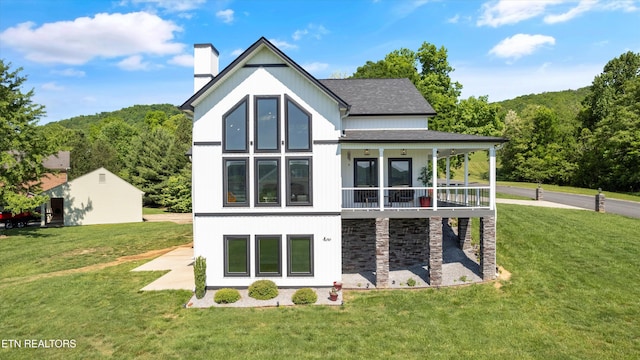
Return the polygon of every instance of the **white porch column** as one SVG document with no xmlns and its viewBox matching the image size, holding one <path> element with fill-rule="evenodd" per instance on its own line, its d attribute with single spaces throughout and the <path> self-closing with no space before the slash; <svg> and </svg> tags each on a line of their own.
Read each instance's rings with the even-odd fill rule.
<svg viewBox="0 0 640 360">
<path fill-rule="evenodd" d="M 378 176 L 379 188 L 378 201 L 380 210 L 383 210 L 384 206 L 384 151 L 383 147 L 378 149 L 379 153 L 379 158 L 378 162 L 379 166 L 378 172 L 379 172 Z"/>
<path fill-rule="evenodd" d="M 434 148 L 432 151 L 432 182 L 433 190 L 432 201 L 433 211 L 437 210 L 437 157 L 437 153 L 438 149 Z"/>
<path fill-rule="evenodd" d="M 445 183 L 447 188 L 446 193 L 446 201 L 449 202 L 450 200 L 450 191 L 449 187 L 451 186 L 450 183 L 450 156 L 447 156 L 446 159 L 446 179 Z"/>
<path fill-rule="evenodd" d="M 489 172 L 490 182 L 490 209 L 493 210 L 495 209 L 496 198 L 496 155 L 495 148 L 493 145 L 489 150 L 489 156 L 490 168 Z"/>
<path fill-rule="evenodd" d="M 468 157 L 469 159 L 468 153 L 464 153 L 464 184 L 465 188 L 464 195 L 464 201 L 465 205 L 468 205 L 468 190 L 466 187 L 470 186 L 469 185 L 468 177 L 469 173 L 468 164 Z"/>
</svg>

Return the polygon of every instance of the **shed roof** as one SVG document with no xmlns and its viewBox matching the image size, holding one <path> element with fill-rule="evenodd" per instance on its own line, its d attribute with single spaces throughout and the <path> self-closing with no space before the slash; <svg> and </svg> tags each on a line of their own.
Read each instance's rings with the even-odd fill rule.
<svg viewBox="0 0 640 360">
<path fill-rule="evenodd" d="M 366 142 L 383 143 L 422 142 L 472 142 L 499 143 L 508 142 L 506 138 L 453 133 L 429 130 L 345 130 L 345 135 L 340 140 L 340 142 Z"/>
<path fill-rule="evenodd" d="M 435 111 L 409 79 L 323 79 L 319 81 L 351 106 L 349 116 L 383 115 L 436 115 Z"/>
</svg>

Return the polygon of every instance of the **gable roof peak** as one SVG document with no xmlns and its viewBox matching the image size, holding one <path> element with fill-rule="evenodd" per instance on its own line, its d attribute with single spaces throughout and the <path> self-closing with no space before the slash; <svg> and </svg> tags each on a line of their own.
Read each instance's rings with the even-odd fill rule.
<svg viewBox="0 0 640 360">
<path fill-rule="evenodd" d="M 194 108 L 193 104 L 200 98 L 208 93 L 210 89 L 239 68 L 243 67 L 254 54 L 263 47 L 267 48 L 277 56 L 281 58 L 286 65 L 294 69 L 306 78 L 323 92 L 336 101 L 340 107 L 346 109 L 351 108 L 349 104 L 309 73 L 263 36 L 262 36 L 255 42 L 205 85 L 180 106 L 183 111 L 192 112 Z"/>
</svg>

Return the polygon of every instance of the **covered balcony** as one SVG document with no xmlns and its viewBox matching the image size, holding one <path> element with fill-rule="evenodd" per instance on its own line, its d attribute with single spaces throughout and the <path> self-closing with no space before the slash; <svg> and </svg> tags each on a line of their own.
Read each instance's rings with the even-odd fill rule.
<svg viewBox="0 0 640 360">
<path fill-rule="evenodd" d="M 342 171 L 342 218 L 425 218 L 433 216 L 452 217 L 476 217 L 495 214 L 495 188 L 496 150 L 505 140 L 500 138 L 448 133 L 426 130 L 347 130 L 341 141 Z M 469 183 L 469 154 L 477 151 L 488 152 L 489 177 L 486 183 Z M 453 182 L 450 177 L 454 157 L 463 164 L 455 171 L 463 171 L 463 181 Z M 438 171 L 439 162 L 446 169 Z"/>
</svg>

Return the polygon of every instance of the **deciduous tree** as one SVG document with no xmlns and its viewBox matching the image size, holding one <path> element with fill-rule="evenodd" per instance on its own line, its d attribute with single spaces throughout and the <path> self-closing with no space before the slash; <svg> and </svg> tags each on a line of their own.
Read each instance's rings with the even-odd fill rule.
<svg viewBox="0 0 640 360">
<path fill-rule="evenodd" d="M 0 206 L 7 210 L 17 213 L 37 207 L 47 199 L 41 195 L 39 179 L 45 172 L 43 161 L 46 157 L 56 152 L 53 146 L 49 145 L 45 136 L 37 127 L 38 120 L 45 113 L 42 105 L 36 104 L 32 101 L 33 89 L 24 93 L 23 87 L 27 77 L 19 75 L 23 68 L 10 71 L 11 64 L 0 59 Z"/>
</svg>

